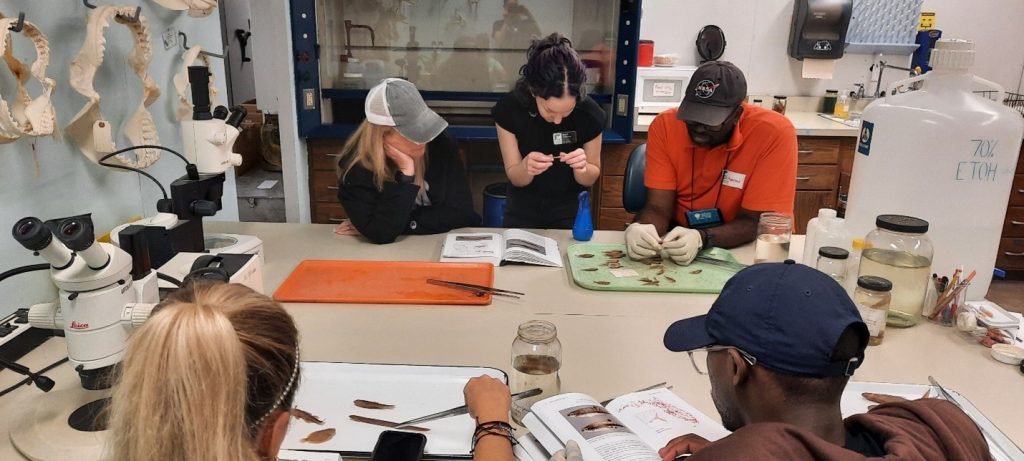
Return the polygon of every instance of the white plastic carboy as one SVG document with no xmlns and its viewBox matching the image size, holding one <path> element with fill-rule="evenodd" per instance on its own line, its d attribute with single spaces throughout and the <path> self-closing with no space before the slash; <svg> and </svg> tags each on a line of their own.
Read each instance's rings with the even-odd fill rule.
<svg viewBox="0 0 1024 461">
<path fill-rule="evenodd" d="M 931 55 L 932 72 L 893 83 L 896 88 L 919 81 L 923 82 L 921 90 L 888 96 L 874 102 L 865 109 L 853 170 L 846 217 L 852 236 L 865 235 L 873 228 L 876 217 L 881 214 L 901 214 L 922 218 L 931 224 L 929 234 L 934 244 L 933 272 L 952 274 L 955 267 L 963 266 L 966 273 L 976 269 L 977 274 L 967 293 L 967 300 L 981 300 L 987 293 L 992 276 L 1012 182 L 1024 132 L 1024 119 L 1021 114 L 1001 104 L 1005 96 L 1004 88 L 969 72 L 976 58 L 972 41 L 943 39 L 938 42 Z M 993 91 L 995 100 L 974 92 L 979 86 Z"/>
</svg>

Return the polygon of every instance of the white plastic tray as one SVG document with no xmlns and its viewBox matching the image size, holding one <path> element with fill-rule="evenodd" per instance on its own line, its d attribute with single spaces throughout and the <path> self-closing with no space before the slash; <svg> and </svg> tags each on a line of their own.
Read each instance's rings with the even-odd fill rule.
<svg viewBox="0 0 1024 461">
<path fill-rule="evenodd" d="M 863 398 L 861 394 L 866 392 L 893 395 L 907 398 L 912 400 L 921 398 L 926 390 L 930 390 L 931 396 L 941 398 L 940 393 L 937 389 L 929 385 L 880 383 L 876 382 L 849 382 L 844 391 L 841 402 L 841 411 L 844 418 L 868 411 L 868 407 L 876 404 Z M 953 390 L 947 389 L 960 406 L 983 430 L 995 461 L 1009 461 L 1024 460 L 1024 452 L 1007 437 L 979 410 L 964 396 Z"/>
<path fill-rule="evenodd" d="M 485 374 L 507 382 L 507 376 L 500 370 L 491 368 L 338 363 L 320 362 L 303 362 L 300 386 L 295 397 L 294 407 L 307 411 L 325 420 L 323 427 L 293 418 L 281 449 L 294 450 L 339 452 L 344 456 L 366 456 L 371 452 L 380 433 L 388 428 L 351 421 L 349 415 L 357 415 L 396 422 L 404 421 L 464 404 L 463 388 L 470 378 Z M 471 437 L 476 424 L 467 414 L 426 423 L 421 426 L 428 429 L 425 456 L 431 459 L 470 458 Z M 304 444 L 299 440 L 315 431 L 333 427 L 338 431 L 332 440 L 319 444 Z M 393 410 L 372 410 L 356 407 L 353 403 L 356 398 L 395 405 Z"/>
</svg>

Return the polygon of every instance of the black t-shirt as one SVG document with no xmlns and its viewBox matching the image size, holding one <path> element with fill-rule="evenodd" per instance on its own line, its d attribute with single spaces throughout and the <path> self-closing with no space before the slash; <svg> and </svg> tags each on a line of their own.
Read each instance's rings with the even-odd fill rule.
<svg viewBox="0 0 1024 461">
<path fill-rule="evenodd" d="M 601 134 L 605 123 L 605 113 L 598 104 L 587 96 L 578 102 L 574 110 L 557 125 L 546 121 L 539 114 L 535 104 L 532 100 L 528 105 L 523 104 L 513 92 L 504 96 L 492 109 L 492 115 L 498 125 L 516 136 L 520 153 L 523 156 L 535 151 L 551 155 L 570 152 L 584 145 Z M 530 184 L 522 188 L 515 188 L 540 197 L 556 197 L 568 195 L 573 196 L 586 189 L 575 181 L 572 170 L 568 165 L 556 160 L 548 170 L 534 178 Z"/>
</svg>

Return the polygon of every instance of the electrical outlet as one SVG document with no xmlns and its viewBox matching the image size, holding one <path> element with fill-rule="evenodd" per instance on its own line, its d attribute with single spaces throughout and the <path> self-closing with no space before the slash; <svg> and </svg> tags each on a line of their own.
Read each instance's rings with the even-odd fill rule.
<svg viewBox="0 0 1024 461">
<path fill-rule="evenodd" d="M 176 46 L 177 46 L 177 29 L 172 26 L 165 29 L 162 34 L 162 38 L 164 49 L 168 50 Z"/>
</svg>

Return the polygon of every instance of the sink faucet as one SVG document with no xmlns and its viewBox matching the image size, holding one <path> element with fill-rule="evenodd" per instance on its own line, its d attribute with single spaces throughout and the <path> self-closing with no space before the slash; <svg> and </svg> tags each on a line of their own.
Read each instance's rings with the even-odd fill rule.
<svg viewBox="0 0 1024 461">
<path fill-rule="evenodd" d="M 877 66 L 878 70 L 878 78 L 873 97 L 876 98 L 880 97 L 883 73 L 886 68 L 900 70 L 908 72 L 912 76 L 916 76 L 920 74 L 920 70 L 888 64 L 885 60 L 881 59 L 882 55 L 878 54 L 878 63 L 873 63 L 869 70 L 869 71 L 873 72 Z M 863 86 L 861 86 L 861 90 L 863 90 Z"/>
</svg>

